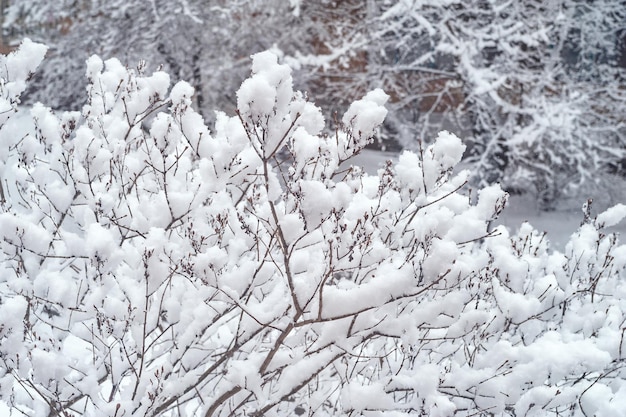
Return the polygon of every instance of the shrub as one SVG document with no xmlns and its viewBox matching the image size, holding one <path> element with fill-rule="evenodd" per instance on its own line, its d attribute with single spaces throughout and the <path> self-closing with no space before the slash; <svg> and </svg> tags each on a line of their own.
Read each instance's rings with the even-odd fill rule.
<svg viewBox="0 0 626 417">
<path fill-rule="evenodd" d="M 167 73 L 146 74 L 126 68 L 118 61 L 91 57 L 87 64 L 88 100 L 81 113 L 55 114 L 41 104 L 29 109 L 36 129 L 22 138 L 0 131 L 5 200 L 0 215 L 0 244 L 3 268 L 0 280 L 0 409 L 32 416 L 93 416 L 358 415 L 613 415 L 624 408 L 623 360 L 625 247 L 601 231 L 626 215 L 622 205 L 587 221 L 572 238 L 564 254 L 548 251 L 548 242 L 527 224 L 514 237 L 501 227 L 490 230 L 489 225 L 505 205 L 506 195 L 497 185 L 480 190 L 475 200 L 464 188 L 470 172 L 452 172 L 465 150 L 459 139 L 444 131 L 420 153 L 406 152 L 371 176 L 348 163 L 370 140 L 385 116 L 386 94 L 376 89 L 351 105 L 332 135 L 321 134 L 325 125 L 321 111 L 292 88 L 291 71 L 267 51 L 253 56 L 252 75 L 237 92 L 238 110 L 234 117 L 219 113 L 213 134 L 190 105 L 194 89 L 182 81 L 170 88 Z M 40 47 L 27 43 L 5 62 L 10 71 Z"/>
</svg>

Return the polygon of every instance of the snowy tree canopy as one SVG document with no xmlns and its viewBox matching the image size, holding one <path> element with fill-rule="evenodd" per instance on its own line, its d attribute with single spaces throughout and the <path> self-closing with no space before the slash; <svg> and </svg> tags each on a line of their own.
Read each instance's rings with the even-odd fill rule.
<svg viewBox="0 0 626 417">
<path fill-rule="evenodd" d="M 209 3 L 198 0 L 134 0 L 84 1 L 10 0 L 5 13 L 4 30 L 17 39 L 25 35 L 50 45 L 49 58 L 34 81 L 29 97 L 57 109 L 78 109 L 84 104 L 82 76 L 84 61 L 92 54 L 118 58 L 125 64 L 151 70 L 160 65 L 176 80 L 186 79 L 195 89 L 194 104 L 201 115 L 212 120 L 215 109 L 232 111 L 237 107 L 232 95 L 246 75 L 249 54 L 276 47 L 285 53 L 285 61 L 298 69 L 294 74 L 295 84 L 323 108 L 343 114 L 353 98 L 380 87 L 391 96 L 387 107 L 392 110 L 384 125 L 382 145 L 417 150 L 420 141 L 429 143 L 439 130 L 451 130 L 468 141 L 466 160 L 474 165 L 472 183 L 478 187 L 500 182 L 507 191 L 534 193 L 543 209 L 552 209 L 562 195 L 593 194 L 596 199 L 614 200 L 619 187 L 610 187 L 616 174 L 623 180 L 626 157 L 624 152 L 626 100 L 624 92 L 626 48 L 626 8 L 621 0 L 556 0 L 548 2 L 533 0 L 474 0 L 434 2 L 399 0 L 325 0 L 314 2 L 267 0 L 215 0 Z"/>
<path fill-rule="evenodd" d="M 87 61 L 88 101 L 82 111 L 56 114 L 40 103 L 29 108 L 35 128 L 22 138 L 9 133 L 6 120 L 0 132 L 0 172 L 4 189 L 0 215 L 0 412 L 37 416 L 104 416 L 351 415 L 616 416 L 626 408 L 623 338 L 626 320 L 625 247 L 603 229 L 626 217 L 623 205 L 588 219 L 572 236 L 564 253 L 550 251 L 547 239 L 526 224 L 513 237 L 503 228 L 489 228 L 508 197 L 498 186 L 485 187 L 472 196 L 466 189 L 470 171 L 455 172 L 465 147 L 452 133 L 443 132 L 418 153 L 406 152 L 371 176 L 349 162 L 370 140 L 387 115 L 385 92 L 373 90 L 350 105 L 333 134 L 326 135 L 323 112 L 292 87 L 291 71 L 270 51 L 252 56 L 252 74 L 238 89 L 235 115 L 220 114 L 212 132 L 191 105 L 194 89 L 184 81 L 171 86 L 166 72 L 147 74 L 125 67 L 117 60 L 93 56 Z M 43 46 L 27 42 L 5 60 L 2 86 L 18 85 L 42 58 Z M 4 96 L 15 102 L 21 87 Z"/>
<path fill-rule="evenodd" d="M 252 53 L 270 48 L 291 35 L 282 29 L 293 16 L 289 2 L 274 0 L 251 1 L 245 0 L 214 0 L 209 3 L 198 0 L 78 0 L 58 2 L 43 0 L 11 0 L 8 5 L 4 24 L 5 30 L 19 37 L 26 35 L 50 46 L 49 58 L 42 65 L 39 76 L 33 80 L 35 88 L 30 91 L 31 97 L 58 109 L 79 109 L 84 103 L 83 63 L 92 53 L 106 58 L 116 57 L 126 65 L 154 69 L 161 65 L 176 81 L 184 79 L 196 88 L 194 100 L 201 113 L 211 116 L 216 108 L 235 108 L 231 93 L 236 90 L 248 71 L 248 57 Z"/>
<path fill-rule="evenodd" d="M 467 160 L 475 166 L 474 183 L 482 186 L 500 182 L 508 191 L 535 193 L 543 208 L 553 208 L 560 197 L 590 190 L 597 196 L 609 193 L 605 173 L 617 171 L 624 176 L 624 158 L 626 98 L 624 87 L 626 80 L 626 34 L 624 27 L 626 8 L 623 1 L 538 0 L 388 1 L 313 2 L 302 6 L 303 21 L 322 26 L 308 49 L 292 52 L 294 61 L 302 66 L 299 76 L 308 80 L 313 96 L 322 103 L 336 103 L 336 91 L 359 91 L 379 86 L 391 95 L 389 124 L 396 140 L 406 148 L 416 150 L 420 140 L 427 141 L 441 128 L 454 129 L 468 140 Z"/>
</svg>

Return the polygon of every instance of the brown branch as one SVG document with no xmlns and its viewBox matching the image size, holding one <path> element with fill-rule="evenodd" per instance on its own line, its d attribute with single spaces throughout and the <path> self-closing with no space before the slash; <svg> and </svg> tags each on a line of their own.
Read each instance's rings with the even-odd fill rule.
<svg viewBox="0 0 626 417">
<path fill-rule="evenodd" d="M 219 397 L 214 402 L 209 408 L 205 414 L 205 417 L 212 417 L 213 415 L 222 404 L 230 398 L 240 392 L 242 388 L 238 386 L 236 386 L 224 393 Z"/>
<path fill-rule="evenodd" d="M 172 396 L 155 409 L 150 415 L 154 417 L 158 416 L 161 414 L 182 397 L 195 389 L 200 384 L 203 382 L 238 351 L 244 345 L 258 335 L 263 329 L 258 329 L 250 335 L 247 339 L 236 344 L 232 348 L 225 352 L 208 368 L 199 376 L 195 382 L 189 385 L 181 392 Z"/>
</svg>

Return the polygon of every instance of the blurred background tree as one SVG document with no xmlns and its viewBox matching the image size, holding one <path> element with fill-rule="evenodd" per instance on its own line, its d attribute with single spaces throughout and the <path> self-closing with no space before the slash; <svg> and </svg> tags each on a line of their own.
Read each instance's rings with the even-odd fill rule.
<svg viewBox="0 0 626 417">
<path fill-rule="evenodd" d="M 89 55 L 96 54 L 106 58 L 117 57 L 131 67 L 139 65 L 153 70 L 161 65 L 173 78 L 186 80 L 196 87 L 196 104 L 207 116 L 216 108 L 235 109 L 231 93 L 236 90 L 247 74 L 250 54 L 270 48 L 287 35 L 282 26 L 273 20 L 282 13 L 289 16 L 290 5 L 277 1 L 268 6 L 264 1 L 220 0 L 205 2 L 194 0 L 153 1 L 123 0 L 67 0 L 60 2 L 49 2 L 41 0 L 11 0 L 5 11 L 4 31 L 17 43 L 24 35 L 50 45 L 49 55 L 31 89 L 28 100 L 44 100 L 57 108 L 81 109 L 86 83 L 84 64 Z"/>
<path fill-rule="evenodd" d="M 313 1 L 247 0 L 102 1 L 68 0 L 53 3 L 41 0 L 10 0 L 4 9 L 4 32 L 16 42 L 25 35 L 51 46 L 50 56 L 30 91 L 29 100 L 42 100 L 58 108 L 80 108 L 85 84 L 84 61 L 89 55 L 116 56 L 132 67 L 143 59 L 150 69 L 161 65 L 176 79 L 189 80 L 196 88 L 196 106 L 211 121 L 214 109 L 234 110 L 231 94 L 245 77 L 249 55 L 272 47 L 283 52 L 285 61 L 297 69 L 294 76 L 297 87 L 304 90 L 330 114 L 346 110 L 350 99 L 378 86 L 390 94 L 390 115 L 380 136 L 382 147 L 415 149 L 441 129 L 449 129 L 468 141 L 467 162 L 476 168 L 475 185 L 499 182 L 509 191 L 535 193 L 542 208 L 550 210 L 561 197 L 592 192 L 598 195 L 614 195 L 606 176 L 624 176 L 625 161 L 626 67 L 626 3 L 622 0 L 572 0 L 542 1 L 479 0 L 432 2 L 401 0 L 317 0 Z"/>
</svg>

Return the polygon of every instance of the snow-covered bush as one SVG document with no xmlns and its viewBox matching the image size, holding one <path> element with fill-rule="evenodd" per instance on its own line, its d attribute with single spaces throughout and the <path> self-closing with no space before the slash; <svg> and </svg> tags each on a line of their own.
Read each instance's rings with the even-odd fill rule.
<svg viewBox="0 0 626 417">
<path fill-rule="evenodd" d="M 0 132 L 2 172 L 6 195 L 0 214 L 0 411 L 35 416 L 78 416 L 377 415 L 614 415 L 625 408 L 622 341 L 626 324 L 623 275 L 626 248 L 601 231 L 626 215 L 621 205 L 589 221 L 574 234 L 564 254 L 549 252 L 546 240 L 527 225 L 513 238 L 503 228 L 488 229 L 507 198 L 497 185 L 480 190 L 476 198 L 463 190 L 470 172 L 452 172 L 465 150 L 459 139 L 446 131 L 418 154 L 407 152 L 371 177 L 348 161 L 368 143 L 385 116 L 386 94 L 376 89 L 351 105 L 333 135 L 322 135 L 325 124 L 321 111 L 292 88 L 291 71 L 269 52 L 253 55 L 252 75 L 237 92 L 238 111 L 235 117 L 220 113 L 213 133 L 190 105 L 194 90 L 182 81 L 170 88 L 168 75 L 160 71 L 148 76 L 126 68 L 118 61 L 93 57 L 87 62 L 88 100 L 82 112 L 56 115 L 41 104 L 30 109 L 36 129 L 22 138 Z"/>
</svg>

